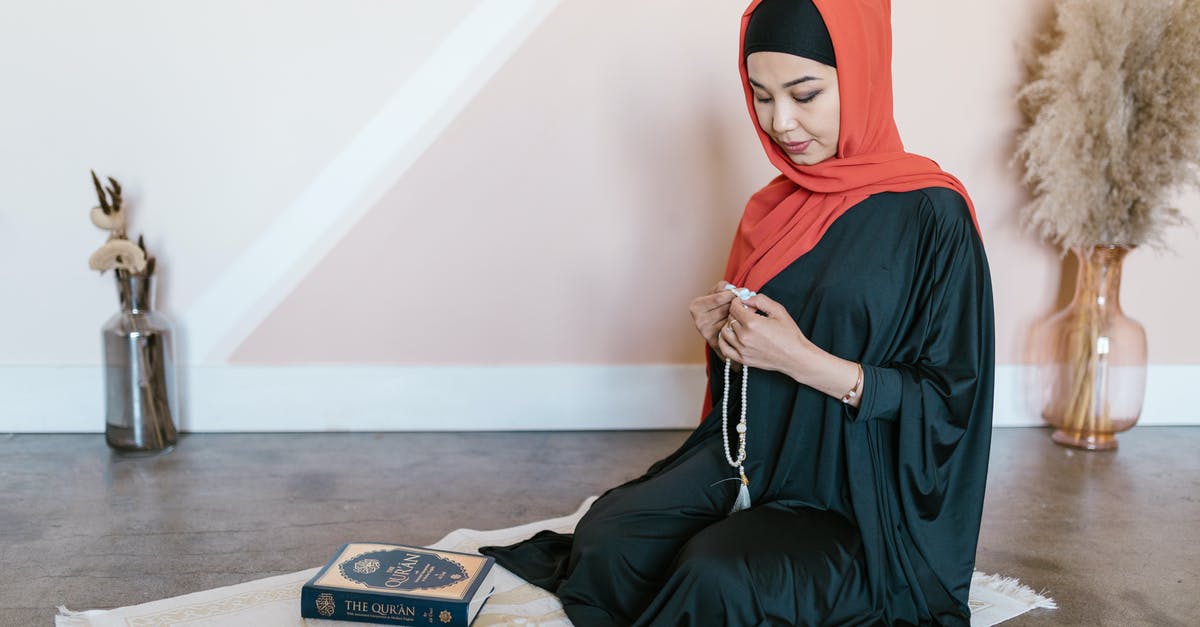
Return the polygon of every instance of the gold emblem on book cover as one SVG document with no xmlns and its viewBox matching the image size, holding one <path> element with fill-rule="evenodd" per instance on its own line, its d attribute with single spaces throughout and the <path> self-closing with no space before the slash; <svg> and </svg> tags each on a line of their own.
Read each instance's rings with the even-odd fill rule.
<svg viewBox="0 0 1200 627">
<path fill-rule="evenodd" d="M 317 612 L 322 616 L 333 616 L 335 609 L 335 600 L 332 594 L 326 593 L 322 593 L 317 596 L 316 601 Z"/>
<path fill-rule="evenodd" d="M 439 619 L 444 623 L 450 623 L 452 619 L 452 615 L 449 611 L 443 610 L 439 615 Z"/>
<path fill-rule="evenodd" d="M 307 585 L 337 588 L 346 590 L 390 592 L 415 595 L 426 598 L 460 601 L 469 600 L 468 593 L 473 593 L 472 583 L 488 562 L 482 555 L 433 550 L 423 547 L 373 543 L 348 543 L 341 549 L 328 566 L 320 571 Z M 376 572 L 363 572 L 365 567 L 359 564 L 367 559 L 380 563 Z M 436 611 L 428 617 L 438 624 Z"/>
<path fill-rule="evenodd" d="M 380 568 L 381 564 L 379 560 L 375 559 L 363 559 L 355 562 L 353 569 L 355 573 L 366 574 L 370 574 L 375 572 Z"/>
</svg>

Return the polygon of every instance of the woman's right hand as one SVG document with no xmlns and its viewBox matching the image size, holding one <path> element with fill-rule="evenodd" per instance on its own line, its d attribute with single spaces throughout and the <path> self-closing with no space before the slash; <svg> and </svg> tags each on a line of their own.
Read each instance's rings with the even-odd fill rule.
<svg viewBox="0 0 1200 627">
<path fill-rule="evenodd" d="M 719 281 L 711 292 L 695 299 L 691 303 L 689 309 L 698 332 L 702 335 L 708 344 L 719 356 L 724 357 L 718 345 L 719 334 L 729 319 L 729 305 L 737 297 L 732 291 L 725 289 L 728 284 L 724 281 Z"/>
</svg>

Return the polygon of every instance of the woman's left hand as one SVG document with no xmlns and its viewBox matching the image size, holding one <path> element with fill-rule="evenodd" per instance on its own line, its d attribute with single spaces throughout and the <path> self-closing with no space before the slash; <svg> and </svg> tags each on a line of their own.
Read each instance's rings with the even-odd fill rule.
<svg viewBox="0 0 1200 627">
<path fill-rule="evenodd" d="M 798 327 L 784 306 L 761 293 L 745 301 L 734 300 L 729 309 L 730 317 L 719 334 L 721 351 L 739 363 L 750 367 L 787 373 L 797 372 L 811 350 L 816 348 Z M 760 310 L 764 315 L 757 314 Z"/>
</svg>

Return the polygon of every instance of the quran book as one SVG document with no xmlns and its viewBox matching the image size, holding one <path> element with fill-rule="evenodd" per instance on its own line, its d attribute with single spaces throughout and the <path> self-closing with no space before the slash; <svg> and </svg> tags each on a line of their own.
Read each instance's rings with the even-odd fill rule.
<svg viewBox="0 0 1200 627">
<path fill-rule="evenodd" d="M 494 559 L 486 556 L 403 545 L 375 543 L 350 543 L 342 546 L 328 563 L 303 586 L 301 597 L 301 617 L 405 625 L 435 625 L 441 627 L 467 627 L 473 620 L 493 590 Z"/>
</svg>

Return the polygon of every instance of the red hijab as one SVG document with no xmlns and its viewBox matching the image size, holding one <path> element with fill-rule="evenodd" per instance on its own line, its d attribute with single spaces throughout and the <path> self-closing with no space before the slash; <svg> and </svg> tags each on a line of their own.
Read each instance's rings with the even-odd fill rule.
<svg viewBox="0 0 1200 627">
<path fill-rule="evenodd" d="M 836 156 L 812 166 L 795 164 L 758 125 L 743 52 L 745 36 L 751 15 L 762 0 L 753 0 L 742 17 L 739 46 L 739 69 L 749 114 L 770 161 L 782 173 L 749 199 L 734 239 L 724 277 L 727 282 L 756 291 L 797 259 L 813 249 L 834 221 L 852 207 L 875 193 L 909 191 L 931 187 L 955 189 L 966 201 L 978 230 L 974 207 L 962 183 L 928 158 L 905 152 L 893 117 L 890 0 L 814 0 L 830 34 L 836 56 L 840 99 L 840 131 Z M 703 415 L 707 415 L 712 405 L 711 394 L 706 395 Z"/>
<path fill-rule="evenodd" d="M 837 217 L 874 193 L 910 191 L 934 186 L 954 189 L 966 199 L 979 230 L 973 205 L 960 180 L 942 170 L 933 160 L 905 152 L 893 116 L 891 52 L 890 0 L 814 0 L 829 32 L 836 54 L 840 102 L 840 132 L 836 156 L 812 166 L 796 165 L 758 125 L 744 58 L 739 58 L 739 68 L 750 117 L 772 164 L 781 171 L 781 175 L 750 197 L 737 230 L 724 277 L 730 283 L 756 291 L 786 267 L 813 248 Z M 750 16 L 762 0 L 754 0 L 742 16 L 740 56 Z"/>
</svg>

